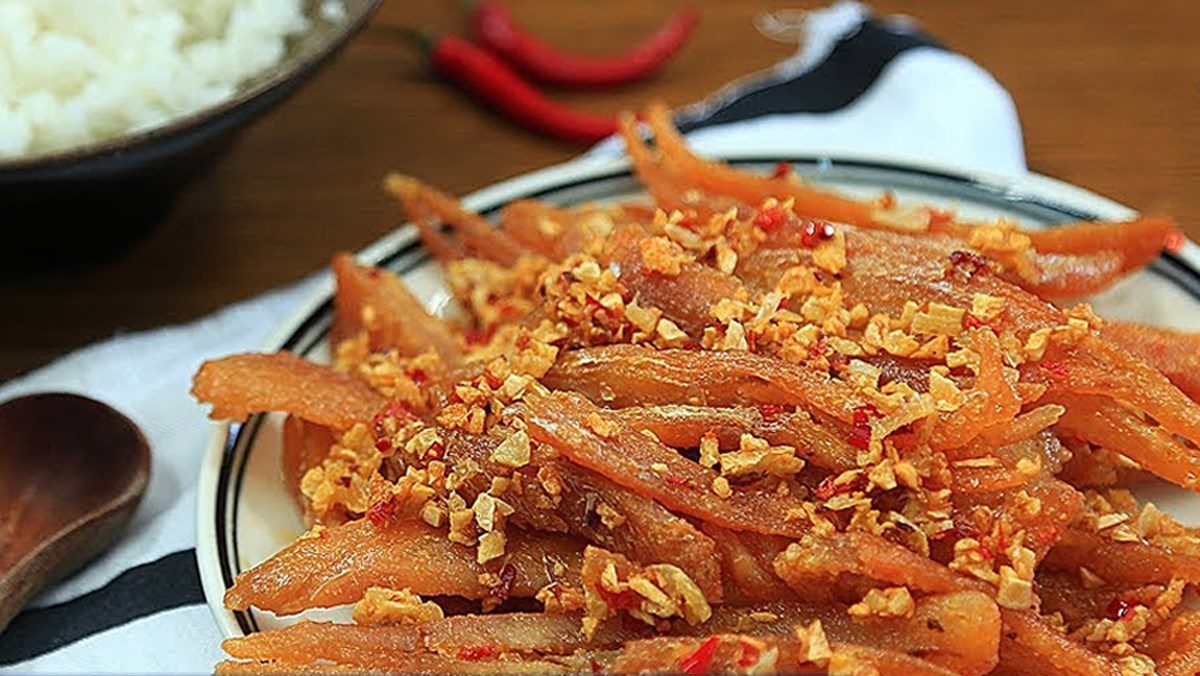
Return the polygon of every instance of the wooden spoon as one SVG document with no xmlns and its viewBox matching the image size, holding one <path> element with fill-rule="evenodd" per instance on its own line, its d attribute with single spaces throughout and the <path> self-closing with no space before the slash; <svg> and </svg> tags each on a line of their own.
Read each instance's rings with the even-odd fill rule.
<svg viewBox="0 0 1200 676">
<path fill-rule="evenodd" d="M 107 405 L 85 397 L 67 394 L 41 394 L 17 398 L 0 405 L 0 632 L 36 592 L 93 559 L 110 546 L 133 515 L 145 489 L 150 470 L 150 448 L 135 423 Z"/>
</svg>

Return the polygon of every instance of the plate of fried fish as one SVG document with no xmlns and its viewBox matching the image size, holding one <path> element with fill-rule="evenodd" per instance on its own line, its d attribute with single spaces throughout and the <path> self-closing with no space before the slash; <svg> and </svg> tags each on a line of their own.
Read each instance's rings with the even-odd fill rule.
<svg viewBox="0 0 1200 676">
<path fill-rule="evenodd" d="M 717 161 L 691 152 L 662 107 L 643 114 L 652 141 L 630 116 L 623 123 L 629 159 L 571 163 L 495 185 L 460 202 L 410 176 L 386 178 L 409 223 L 355 256 L 335 255 L 331 283 L 285 324 L 266 352 L 213 359 L 197 372 L 193 392 L 219 422 L 201 477 L 197 552 L 205 591 L 226 639 L 220 673 L 486 673 L 1191 674 L 1200 663 L 1200 613 L 1192 608 L 1199 579 L 1200 385 L 1200 277 L 1196 250 L 1167 218 L 1145 216 L 1077 187 L 1033 174 L 1016 178 L 868 158 L 729 155 Z"/>
</svg>

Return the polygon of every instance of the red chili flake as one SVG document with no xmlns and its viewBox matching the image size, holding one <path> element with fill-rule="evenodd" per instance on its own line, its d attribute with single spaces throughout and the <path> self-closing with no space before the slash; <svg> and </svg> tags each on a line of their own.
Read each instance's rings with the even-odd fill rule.
<svg viewBox="0 0 1200 676">
<path fill-rule="evenodd" d="M 987 324 L 978 318 L 968 312 L 964 318 L 964 326 L 969 329 L 973 329 L 980 328 L 987 325 Z"/>
<path fill-rule="evenodd" d="M 760 404 L 757 407 L 761 415 L 766 418 L 773 418 L 785 413 L 793 410 L 792 408 L 784 405 L 767 403 L 769 404 Z"/>
<path fill-rule="evenodd" d="M 373 421 L 373 426 L 376 437 L 382 437 L 387 436 L 387 431 L 384 425 L 385 421 L 389 418 L 401 420 L 408 420 L 415 419 L 415 416 L 405 408 L 403 404 L 397 401 L 391 401 L 383 407 L 381 411 L 377 413 Z"/>
<path fill-rule="evenodd" d="M 692 675 L 708 673 L 720 641 L 719 637 L 714 636 L 709 638 L 693 652 L 681 660 L 680 667 L 681 673 Z"/>
<path fill-rule="evenodd" d="M 420 386 L 428 382 L 428 375 L 423 369 L 410 369 L 407 373 L 408 377 L 417 385 Z"/>
<path fill-rule="evenodd" d="M 759 662 L 761 655 L 761 649 L 757 646 L 744 641 L 741 645 L 742 652 L 737 661 L 737 665 L 741 667 L 749 667 Z"/>
<path fill-rule="evenodd" d="M 949 255 L 950 263 L 968 276 L 972 276 L 986 265 L 986 260 L 974 253 L 958 250 L 956 250 Z"/>
<path fill-rule="evenodd" d="M 392 520 L 394 513 L 394 503 L 391 495 L 373 504 L 369 507 L 366 513 L 366 518 L 372 522 L 376 527 L 382 527 Z"/>
<path fill-rule="evenodd" d="M 837 488 L 834 483 L 835 477 L 833 474 L 823 479 L 814 491 L 815 496 L 822 500 L 827 500 L 837 493 Z"/>
<path fill-rule="evenodd" d="M 991 560 L 996 556 L 996 552 L 985 542 L 981 540 L 979 543 L 979 553 L 986 559 Z"/>
<path fill-rule="evenodd" d="M 593 674 L 600 673 L 602 667 L 598 661 L 593 658 L 589 658 L 589 663 Z"/>
<path fill-rule="evenodd" d="M 754 223 L 765 231 L 770 232 L 777 230 L 787 223 L 787 215 L 783 210 L 778 207 L 768 207 L 758 211 L 754 219 Z"/>
<path fill-rule="evenodd" d="M 1039 364 L 1039 366 L 1053 377 L 1057 379 L 1066 378 L 1069 374 L 1069 367 L 1063 363 L 1055 361 L 1047 361 Z"/>
<path fill-rule="evenodd" d="M 626 589 L 619 592 L 615 592 L 602 588 L 597 587 L 597 591 L 606 605 L 615 610 L 628 609 L 636 609 L 640 607 L 641 603 L 641 597 L 638 593 L 631 589 Z"/>
<path fill-rule="evenodd" d="M 669 483 L 675 485 L 686 485 L 689 483 L 687 478 L 681 476 L 675 475 L 666 475 L 665 480 Z"/>
<path fill-rule="evenodd" d="M 516 346 L 520 349 L 524 349 L 528 348 L 532 340 L 530 334 L 526 332 L 524 332 L 517 336 L 516 340 L 514 341 Z"/>
<path fill-rule="evenodd" d="M 1120 620 L 1131 611 L 1133 606 L 1125 600 L 1118 597 L 1113 599 L 1108 605 L 1105 610 L 1105 615 L 1108 619 L 1115 620 Z"/>
<path fill-rule="evenodd" d="M 871 433 L 869 428 L 855 427 L 851 429 L 848 441 L 850 445 L 861 450 L 869 450 Z"/>
<path fill-rule="evenodd" d="M 375 448 L 381 453 L 387 453 L 392 450 L 392 445 L 390 439 L 384 438 L 376 441 Z"/>
<path fill-rule="evenodd" d="M 823 241 L 831 239 L 836 235 L 836 230 L 833 225 L 827 222 L 819 221 L 807 221 L 804 226 L 801 236 L 801 244 L 807 248 L 816 248 Z"/>
<path fill-rule="evenodd" d="M 745 335 L 747 342 L 747 348 L 749 352 L 754 353 L 758 351 L 758 346 L 757 344 L 758 336 L 756 331 L 752 329 L 746 331 Z"/>
<path fill-rule="evenodd" d="M 822 337 L 809 346 L 809 351 L 812 356 L 823 356 L 826 352 L 828 348 L 825 341 Z"/>
<path fill-rule="evenodd" d="M 835 495 L 852 491 L 865 483 L 865 477 L 861 475 L 856 476 L 851 480 L 838 485 L 835 482 L 837 475 L 830 475 L 820 482 L 814 492 L 815 497 L 821 500 L 827 500 Z"/>
<path fill-rule="evenodd" d="M 886 190 L 879 200 L 880 207 L 884 209 L 890 209 L 896 205 L 896 198 L 894 192 L 890 190 Z"/>
<path fill-rule="evenodd" d="M 1181 231 L 1174 230 L 1167 235 L 1164 240 L 1164 248 L 1171 253 L 1176 253 L 1180 251 L 1187 241 L 1185 236 Z"/>
<path fill-rule="evenodd" d="M 488 645 L 484 646 L 473 646 L 460 648 L 457 656 L 459 660 L 474 661 L 490 658 L 497 654 L 497 650 L 495 646 Z"/>
<path fill-rule="evenodd" d="M 349 487 L 351 484 L 351 480 L 349 476 L 342 476 L 335 479 L 335 483 L 341 486 L 345 487 Z"/>
<path fill-rule="evenodd" d="M 1006 531 L 1002 530 L 997 534 L 995 541 L 995 551 L 1004 551 L 1008 549 L 1010 541 Z"/>
<path fill-rule="evenodd" d="M 483 376 L 489 387 L 494 390 L 499 389 L 503 382 L 501 378 L 493 373 L 489 370 L 484 370 Z"/>
<path fill-rule="evenodd" d="M 849 439 L 849 443 L 856 448 L 863 450 L 868 450 L 871 437 L 870 421 L 872 417 L 879 417 L 879 412 L 873 405 L 868 404 L 854 408 L 852 424 Z"/>
<path fill-rule="evenodd" d="M 791 164 L 785 161 L 779 161 L 774 168 L 770 178 L 777 179 L 782 179 L 788 177 L 792 172 L 792 168 Z"/>
<path fill-rule="evenodd" d="M 865 404 L 855 408 L 853 411 L 853 420 L 855 424 L 868 423 L 871 417 L 877 417 L 880 415 L 878 410 L 873 404 Z"/>
</svg>

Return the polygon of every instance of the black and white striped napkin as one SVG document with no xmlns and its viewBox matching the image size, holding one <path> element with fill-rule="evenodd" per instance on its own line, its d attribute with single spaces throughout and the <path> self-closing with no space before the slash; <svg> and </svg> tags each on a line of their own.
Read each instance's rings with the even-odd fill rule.
<svg viewBox="0 0 1200 676">
<path fill-rule="evenodd" d="M 145 431 L 155 453 L 149 492 L 123 541 L 88 567 L 42 595 L 0 635 L 0 672 L 71 672 L 208 673 L 219 658 L 220 637 L 202 595 L 194 556 L 196 477 L 210 428 L 202 410 L 188 396 L 190 377 L 202 360 L 234 352 L 261 349 L 277 323 L 316 288 L 317 276 L 299 284 L 236 305 L 191 324 L 123 336 L 80 350 L 38 371 L 0 386 L 0 400 L 36 391 L 72 391 L 106 401 L 131 416 Z M 1024 172 L 1021 132 L 1011 98 L 986 71 L 920 32 L 908 19 L 871 17 L 858 3 L 843 2 L 818 11 L 775 16 L 773 31 L 788 17 L 800 47 L 797 54 L 764 73 L 752 75 L 679 112 L 679 121 L 695 146 L 711 154 L 731 149 L 917 159 L 1004 173 Z M 621 152 L 618 142 L 610 139 L 576 161 L 587 162 Z"/>
</svg>

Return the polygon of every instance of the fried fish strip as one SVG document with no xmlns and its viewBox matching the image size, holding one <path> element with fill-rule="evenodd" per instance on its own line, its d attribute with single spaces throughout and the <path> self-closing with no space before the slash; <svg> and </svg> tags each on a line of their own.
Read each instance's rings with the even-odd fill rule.
<svg viewBox="0 0 1200 676">
<path fill-rule="evenodd" d="M 805 532 L 805 527 L 791 516 L 801 505 L 800 499 L 754 488 L 736 489 L 727 497 L 719 497 L 713 488 L 713 482 L 719 475 L 629 427 L 576 393 L 557 392 L 523 402 L 520 414 L 528 426 L 531 437 L 552 446 L 573 462 L 596 472 L 621 485 L 658 502 L 671 510 L 728 528 L 767 534 L 797 537 Z M 599 436 L 592 423 L 597 417 L 605 421 L 611 436 Z"/>
<path fill-rule="evenodd" d="M 1164 374 L 1168 379 L 1193 400 L 1200 400 L 1200 334 L 1183 332 L 1170 329 L 1139 324 L 1107 321 L 1101 331 L 1103 336 L 1146 360 Z"/>
<path fill-rule="evenodd" d="M 1077 572 L 1080 567 L 1085 567 L 1104 580 L 1113 583 L 1143 584 L 1158 583 L 1165 584 L 1178 577 L 1192 583 L 1200 582 L 1200 557 L 1141 542 L 1118 542 L 1102 534 L 1088 532 L 1075 527 L 1064 530 L 1062 537 L 1050 551 L 1044 562 L 1048 568 L 1068 572 Z"/>
<path fill-rule="evenodd" d="M 334 319 L 331 338 L 335 344 L 366 331 L 371 351 L 396 349 L 403 356 L 415 356 L 434 349 L 448 367 L 454 368 L 462 363 L 462 351 L 457 336 L 440 320 L 426 312 L 420 303 L 394 274 L 379 268 L 361 266 L 348 254 L 340 254 L 334 257 L 332 266 L 337 283 L 337 291 L 334 296 Z"/>
<path fill-rule="evenodd" d="M 813 369 L 754 354 L 738 352 L 718 352 L 672 349 L 658 350 L 624 344 L 574 350 L 562 354 L 542 381 L 548 387 L 579 392 L 597 404 L 621 408 L 630 406 L 682 404 L 708 406 L 781 405 L 802 407 L 848 423 L 852 421 L 854 408 L 865 402 L 850 385 Z"/>
<path fill-rule="evenodd" d="M 554 582 L 569 583 L 576 581 L 582 562 L 582 544 L 560 536 L 513 531 L 508 534 L 507 555 L 488 568 L 476 562 L 476 550 L 450 542 L 445 535 L 419 522 L 400 522 L 382 528 L 363 518 L 301 538 L 258 565 L 238 575 L 225 597 L 225 607 L 242 611 L 252 606 L 279 614 L 293 614 L 309 608 L 330 607 L 358 601 L 369 586 L 407 589 L 419 595 L 447 595 L 475 599 L 488 598 L 494 591 L 480 581 L 480 575 L 508 563 L 517 570 L 510 596 L 530 598 L 541 588 Z"/>
<path fill-rule="evenodd" d="M 720 600 L 723 594 L 715 547 L 711 539 L 691 524 L 652 500 L 617 484 L 594 472 L 572 463 L 549 457 L 544 453 L 535 453 L 529 464 L 510 474 L 514 485 L 502 498 L 515 508 L 514 518 L 517 522 L 539 530 L 566 532 L 645 564 L 668 563 L 678 566 L 692 578 L 711 600 Z M 467 498 L 490 489 L 492 476 L 504 476 L 511 472 L 491 459 L 499 440 L 449 430 L 444 436 L 447 462 L 454 466 L 462 466 L 466 460 L 483 469 L 466 480 Z M 547 493 L 548 484 L 555 493 Z"/>
<path fill-rule="evenodd" d="M 194 377 L 192 393 L 198 400 L 212 404 L 211 418 L 244 421 L 250 414 L 270 411 L 287 412 L 312 423 L 338 430 L 346 430 L 358 422 L 370 422 L 387 400 L 365 383 L 329 367 L 315 364 L 287 351 L 268 354 L 247 353 L 205 362 Z"/>
<path fill-rule="evenodd" d="M 771 445 L 791 445 L 805 459 L 829 470 L 842 471 L 854 468 L 857 450 L 846 441 L 815 421 L 803 409 L 766 415 L 759 409 L 751 407 L 714 407 L 683 405 L 664 405 L 660 406 L 639 406 L 617 409 L 615 414 L 636 430 L 645 430 L 652 433 L 668 446 L 683 448 L 696 448 L 706 434 L 715 434 L 722 449 L 736 448 L 743 433 L 766 439 Z"/>
<path fill-rule="evenodd" d="M 506 265 L 511 265 L 532 252 L 495 228 L 492 224 L 478 215 L 465 209 L 452 197 L 412 177 L 392 173 L 385 178 L 385 189 L 402 204 L 411 221 L 427 221 L 430 213 L 452 228 L 468 254 Z"/>
</svg>

